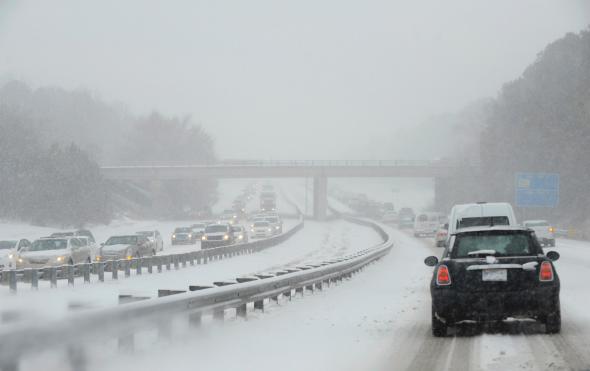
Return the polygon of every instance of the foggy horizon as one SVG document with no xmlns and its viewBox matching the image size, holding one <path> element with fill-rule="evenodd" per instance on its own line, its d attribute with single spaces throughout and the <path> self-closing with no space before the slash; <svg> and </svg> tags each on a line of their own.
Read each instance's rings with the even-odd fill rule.
<svg viewBox="0 0 590 371">
<path fill-rule="evenodd" d="M 132 112 L 145 115 L 153 110 L 180 117 L 187 115 L 213 135 L 219 158 L 287 159 L 364 159 L 417 158 L 419 154 L 407 153 L 402 139 L 395 136 L 397 130 L 421 124 L 433 116 L 457 112 L 473 101 L 496 96 L 503 84 L 518 78 L 544 47 L 569 32 L 578 32 L 590 25 L 590 4 L 583 1 L 562 2 L 534 1 L 488 3 L 479 1 L 396 3 L 373 1 L 360 8 L 351 3 L 332 2 L 318 3 L 305 2 L 279 4 L 272 2 L 178 3 L 106 2 L 95 3 L 67 1 L 44 3 L 8 1 L 0 6 L 0 78 L 22 80 L 34 87 L 55 86 L 71 89 L 87 89 L 107 101 L 121 102 Z M 254 136 L 261 138 L 260 145 L 253 147 L 247 141 Z M 134 16 L 140 7 L 142 16 Z"/>
</svg>

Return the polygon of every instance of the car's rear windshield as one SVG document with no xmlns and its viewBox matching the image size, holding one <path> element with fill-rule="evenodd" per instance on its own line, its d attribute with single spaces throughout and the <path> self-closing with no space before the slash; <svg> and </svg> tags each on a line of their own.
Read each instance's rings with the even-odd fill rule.
<svg viewBox="0 0 590 371">
<path fill-rule="evenodd" d="M 533 222 L 527 222 L 524 224 L 528 227 L 545 227 L 549 226 L 548 222 L 544 221 L 537 221 Z"/>
<path fill-rule="evenodd" d="M 482 232 L 476 232 L 460 234 L 456 236 L 451 254 L 451 258 L 457 258 L 478 257 L 487 255 L 502 256 L 521 256 L 536 255 L 538 252 L 536 247 L 530 234 L 523 231 L 486 231 Z"/>
<path fill-rule="evenodd" d="M 0 241 L 0 250 L 5 249 L 12 249 L 16 246 L 17 242 L 18 241 Z"/>
<path fill-rule="evenodd" d="M 490 226 L 509 225 L 509 220 L 507 216 L 495 216 L 491 217 L 469 217 L 463 218 L 457 222 L 457 228 L 459 229 L 472 227 L 485 226 Z"/>
<path fill-rule="evenodd" d="M 31 246 L 27 248 L 27 251 L 35 251 L 56 250 L 67 249 L 67 239 L 40 239 L 42 240 L 37 240 L 33 242 Z"/>
<path fill-rule="evenodd" d="M 137 244 L 138 238 L 138 236 L 114 236 L 110 238 L 106 241 L 105 245 L 117 245 L 121 244 L 132 245 Z"/>
<path fill-rule="evenodd" d="M 264 222 L 260 221 L 262 222 L 256 222 L 254 223 L 254 227 L 268 227 L 269 225 L 269 223 L 268 222 Z"/>
<path fill-rule="evenodd" d="M 227 232 L 228 228 L 227 226 L 223 225 L 209 225 L 208 227 L 207 225 L 205 232 L 208 233 Z"/>
</svg>

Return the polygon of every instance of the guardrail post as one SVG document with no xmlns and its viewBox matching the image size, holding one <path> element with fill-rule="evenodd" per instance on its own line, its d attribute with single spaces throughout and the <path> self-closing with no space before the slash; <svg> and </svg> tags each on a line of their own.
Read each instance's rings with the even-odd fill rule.
<svg viewBox="0 0 590 371">
<path fill-rule="evenodd" d="M 153 260 L 157 258 L 154 256 L 152 256 L 146 259 L 147 266 L 147 270 L 148 274 L 152 274 L 153 272 Z"/>
<path fill-rule="evenodd" d="M 169 339 L 171 336 L 171 332 L 170 321 L 166 317 L 162 317 L 158 322 L 158 337 L 160 340 L 165 339 Z M 166 290 L 158 289 L 158 297 L 162 297 L 167 296 L 183 293 L 187 291 L 179 290 Z"/>
<path fill-rule="evenodd" d="M 8 273 L 8 281 L 11 294 L 12 293 L 16 293 L 17 289 L 17 277 L 16 270 L 9 270 Z"/>
<path fill-rule="evenodd" d="M 131 277 L 130 276 L 130 269 L 131 261 L 126 259 L 125 261 L 124 259 L 124 274 L 125 278 Z"/>
<path fill-rule="evenodd" d="M 121 334 L 118 338 L 118 350 L 127 353 L 133 353 L 135 346 L 134 337 L 134 333 L 127 333 Z M 145 298 L 137 298 L 130 295 L 119 295 L 119 305 L 133 302 L 138 301 Z"/>
<path fill-rule="evenodd" d="M 187 266 L 188 255 L 191 253 L 184 253 L 186 254 L 182 254 L 182 267 L 184 268 L 188 267 Z"/>
<path fill-rule="evenodd" d="M 304 296 L 304 287 L 297 287 L 295 290 L 295 294 L 299 293 L 300 294 L 302 295 L 300 296 Z"/>
<path fill-rule="evenodd" d="M 305 286 L 305 289 L 312 292 L 313 294 L 314 290 L 314 285 L 312 284 L 310 285 Z"/>
<path fill-rule="evenodd" d="M 82 267 L 83 269 L 84 284 L 85 283 L 90 283 L 90 269 L 91 263 L 84 263 Z"/>
<path fill-rule="evenodd" d="M 86 355 L 82 346 L 78 345 L 70 345 L 67 349 L 67 354 L 69 362 L 70 368 L 73 370 L 78 370 L 83 371 L 87 369 L 86 364 L 87 362 Z"/>
<path fill-rule="evenodd" d="M 162 273 L 162 259 L 164 259 L 165 258 L 161 256 L 156 258 L 157 270 L 158 273 Z"/>
<path fill-rule="evenodd" d="M 208 250 L 204 250 L 203 253 L 203 264 L 208 264 L 209 256 L 210 255 Z"/>
<path fill-rule="evenodd" d="M 195 257 L 196 253 L 195 252 L 191 252 L 190 254 L 189 252 L 189 258 L 190 266 L 194 266 L 195 264 Z"/>
<path fill-rule="evenodd" d="M 178 254 L 175 254 L 174 256 L 173 254 L 174 269 L 177 270 L 179 269 L 179 265 L 180 257 Z"/>
<path fill-rule="evenodd" d="M 98 278 L 99 282 L 104 282 L 104 264 L 102 261 L 96 263 L 97 265 Z"/>
<path fill-rule="evenodd" d="M 315 284 L 315 288 L 321 291 L 323 289 L 323 285 L 321 281 L 316 283 Z"/>
<path fill-rule="evenodd" d="M 135 258 L 136 268 L 136 273 L 137 275 L 141 275 L 142 273 L 143 259 L 144 258 L 140 257 L 136 259 Z"/>
<path fill-rule="evenodd" d="M 31 280 L 31 288 L 35 290 L 38 290 L 38 285 L 39 273 L 37 269 L 33 268 L 31 271 L 31 276 L 30 274 Z"/>
<path fill-rule="evenodd" d="M 282 293 L 283 296 L 289 299 L 290 302 L 292 297 L 291 289 L 288 290 Z"/>
<path fill-rule="evenodd" d="M 197 262 L 198 266 L 199 265 L 203 262 L 202 261 L 203 252 L 201 251 L 195 253 Z"/>
<path fill-rule="evenodd" d="M 67 265 L 66 268 L 66 272 L 69 286 L 74 286 L 74 269 L 75 269 L 74 265 Z"/>
<path fill-rule="evenodd" d="M 112 279 L 114 280 L 118 280 L 118 276 L 119 262 L 118 260 L 112 260 L 111 263 L 112 275 Z"/>
<path fill-rule="evenodd" d="M 264 300 L 262 299 L 254 302 L 254 308 L 255 310 L 258 309 L 264 312 Z"/>
<path fill-rule="evenodd" d="M 46 268 L 45 272 L 48 276 L 50 283 L 50 287 L 52 288 L 56 288 L 57 286 L 57 268 L 55 267 L 48 267 L 50 268 Z"/>
<path fill-rule="evenodd" d="M 171 259 L 172 259 L 171 255 L 167 255 L 169 256 L 166 256 L 166 262 L 165 260 L 166 266 L 166 270 L 171 270 Z"/>
</svg>

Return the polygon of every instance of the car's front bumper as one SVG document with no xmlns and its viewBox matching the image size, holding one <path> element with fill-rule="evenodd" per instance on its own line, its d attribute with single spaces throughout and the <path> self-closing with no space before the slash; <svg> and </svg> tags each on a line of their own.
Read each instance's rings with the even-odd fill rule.
<svg viewBox="0 0 590 371">
<path fill-rule="evenodd" d="M 529 290 L 524 290 L 501 292 L 458 292 L 445 288 L 438 288 L 431 290 L 433 307 L 437 316 L 450 324 L 466 320 L 481 321 L 493 321 L 505 319 L 509 317 L 517 317 L 540 318 L 559 310 L 559 286 L 542 286 Z"/>
</svg>

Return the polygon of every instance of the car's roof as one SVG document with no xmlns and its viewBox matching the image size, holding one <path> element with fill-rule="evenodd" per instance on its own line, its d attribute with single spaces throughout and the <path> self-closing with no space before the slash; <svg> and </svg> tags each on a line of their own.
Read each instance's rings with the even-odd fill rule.
<svg viewBox="0 0 590 371">
<path fill-rule="evenodd" d="M 548 223 L 548 221 L 546 220 L 527 220 L 522 222 L 524 223 L 522 224 L 531 223 Z"/>
<path fill-rule="evenodd" d="M 515 226 L 499 225 L 497 226 L 478 226 L 470 227 L 459 229 L 454 233 L 454 235 L 466 233 L 480 232 L 491 231 L 529 231 L 528 227 L 519 226 Z"/>
</svg>

